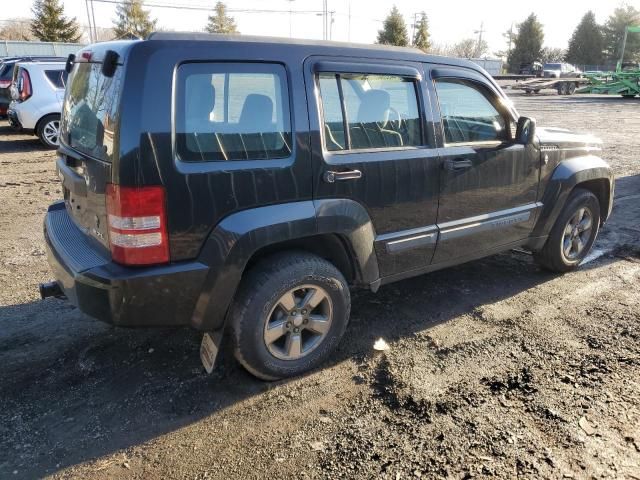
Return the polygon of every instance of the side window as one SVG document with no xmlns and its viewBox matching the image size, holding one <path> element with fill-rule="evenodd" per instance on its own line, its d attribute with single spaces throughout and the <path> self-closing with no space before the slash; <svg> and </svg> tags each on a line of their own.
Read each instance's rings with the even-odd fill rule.
<svg viewBox="0 0 640 480">
<path fill-rule="evenodd" d="M 67 72 L 64 70 L 45 70 L 45 74 L 47 78 L 56 88 L 60 89 L 64 89 L 66 85 L 67 76 Z"/>
<path fill-rule="evenodd" d="M 463 80 L 449 79 L 436 80 L 436 87 L 444 130 L 445 142 L 450 144 L 455 143 L 462 143 L 509 140 L 505 119 L 488 97 L 489 93 L 485 93 L 481 86 Z"/>
<path fill-rule="evenodd" d="M 324 129 L 325 147 L 328 151 L 344 150 L 377 149 L 404 147 L 415 147 L 423 145 L 420 118 L 415 80 L 396 75 L 344 74 L 324 73 L 319 75 Z M 343 118 L 343 103 L 347 118 Z"/>
<path fill-rule="evenodd" d="M 178 70 L 175 107 L 175 130 L 176 154 L 181 160 L 194 162 L 274 159 L 287 157 L 291 154 L 292 134 L 285 67 L 277 64 L 226 64 L 194 63 L 181 65 Z"/>
</svg>

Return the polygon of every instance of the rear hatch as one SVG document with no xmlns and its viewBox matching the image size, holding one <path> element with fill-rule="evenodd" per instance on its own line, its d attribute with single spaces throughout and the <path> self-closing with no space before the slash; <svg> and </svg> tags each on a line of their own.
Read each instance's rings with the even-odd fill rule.
<svg viewBox="0 0 640 480">
<path fill-rule="evenodd" d="M 117 151 L 120 102 L 124 68 L 118 65 L 113 76 L 107 77 L 102 72 L 102 63 L 92 58 L 92 52 L 84 51 L 74 65 L 68 79 L 66 93 L 62 111 L 59 157 L 57 161 L 57 169 L 63 185 L 63 192 L 67 210 L 78 227 L 83 230 L 108 250 L 109 246 L 106 205 L 106 195 L 107 185 L 112 181 L 112 165 Z"/>
</svg>

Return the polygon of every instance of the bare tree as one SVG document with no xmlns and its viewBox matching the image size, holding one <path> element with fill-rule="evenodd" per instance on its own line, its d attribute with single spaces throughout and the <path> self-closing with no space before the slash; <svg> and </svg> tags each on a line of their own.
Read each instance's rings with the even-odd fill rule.
<svg viewBox="0 0 640 480">
<path fill-rule="evenodd" d="M 23 41 L 34 40 L 36 39 L 32 32 L 30 27 L 31 23 L 31 20 L 22 18 L 14 18 L 3 21 L 4 25 L 0 29 L 0 40 L 16 40 Z"/>
<path fill-rule="evenodd" d="M 462 58 L 480 58 L 488 52 L 488 46 L 487 42 L 483 40 L 479 43 L 476 39 L 470 38 L 462 40 L 454 45 L 451 50 L 451 55 Z"/>
</svg>

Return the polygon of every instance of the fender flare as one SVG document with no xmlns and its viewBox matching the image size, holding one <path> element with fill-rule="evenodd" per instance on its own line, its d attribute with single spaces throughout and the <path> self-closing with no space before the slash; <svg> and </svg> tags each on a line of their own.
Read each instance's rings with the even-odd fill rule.
<svg viewBox="0 0 640 480">
<path fill-rule="evenodd" d="M 532 233 L 532 237 L 547 237 L 561 212 L 570 194 L 576 186 L 585 182 L 597 180 L 604 181 L 608 184 L 608 191 L 606 197 L 606 205 L 602 205 L 601 220 L 605 221 L 611 211 L 614 187 L 614 179 L 611 169 L 607 163 L 599 157 L 592 155 L 587 155 L 563 161 L 553 171 L 544 191 L 542 198 L 543 207 Z"/>
<path fill-rule="evenodd" d="M 337 234 L 346 240 L 357 265 L 360 282 L 369 284 L 378 279 L 378 270 L 373 243 L 375 236 L 371 221 L 364 207 L 352 200 L 332 199 L 333 200 L 306 201 L 273 205 L 240 211 L 225 218 L 216 226 L 208 237 L 198 258 L 201 263 L 207 265 L 208 271 L 196 303 L 190 324 L 200 331 L 214 331 L 224 328 L 227 312 L 241 280 L 248 262 L 257 251 L 270 245 L 320 234 Z"/>
</svg>

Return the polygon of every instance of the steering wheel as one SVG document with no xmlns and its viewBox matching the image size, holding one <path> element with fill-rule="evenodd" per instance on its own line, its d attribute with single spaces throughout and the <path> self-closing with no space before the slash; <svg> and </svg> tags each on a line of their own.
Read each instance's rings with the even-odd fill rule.
<svg viewBox="0 0 640 480">
<path fill-rule="evenodd" d="M 386 122 L 384 123 L 383 128 L 386 128 L 388 124 L 391 124 L 391 128 L 396 131 L 400 132 L 402 128 L 404 120 L 398 110 L 393 107 L 389 107 L 387 110 L 388 114 L 389 114 Z M 395 119 L 390 119 L 391 115 L 395 117 Z"/>
</svg>

